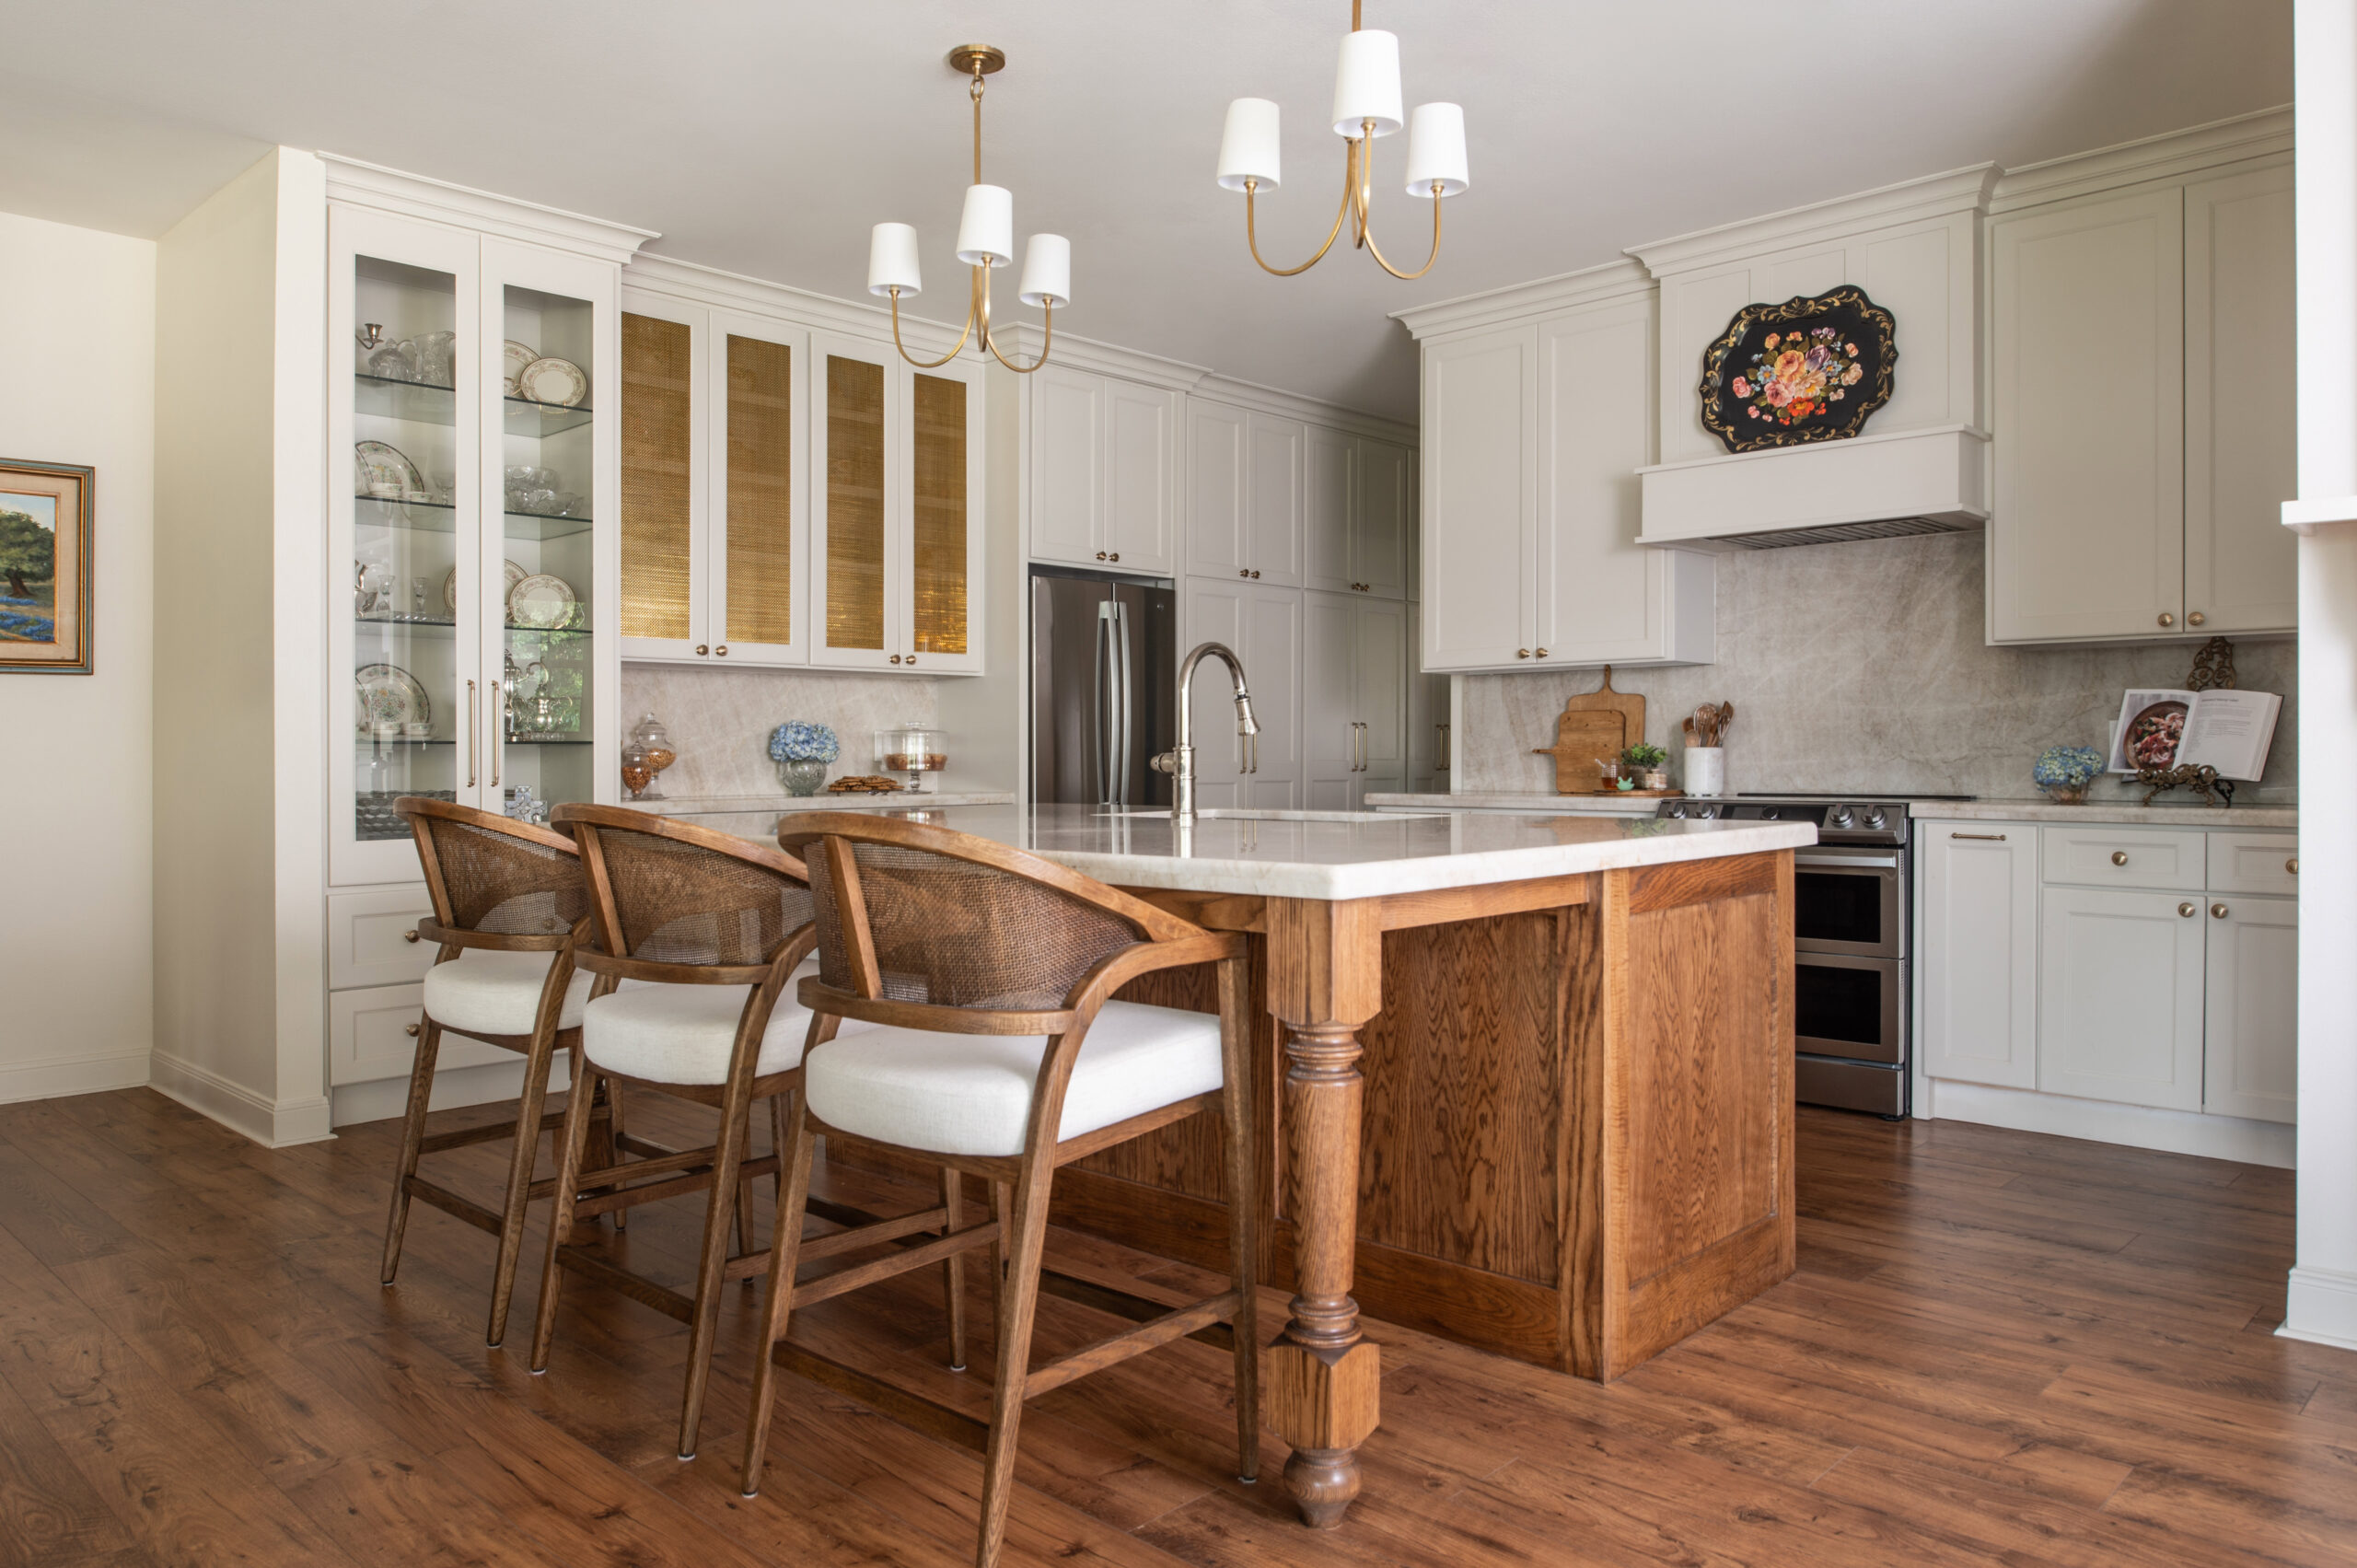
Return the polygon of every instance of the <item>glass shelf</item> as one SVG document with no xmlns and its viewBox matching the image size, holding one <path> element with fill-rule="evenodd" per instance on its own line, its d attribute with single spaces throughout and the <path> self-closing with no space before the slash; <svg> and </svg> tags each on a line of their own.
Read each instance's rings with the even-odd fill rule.
<svg viewBox="0 0 2357 1568">
<path fill-rule="evenodd" d="M 365 526 L 402 528 L 412 531 L 447 534 L 456 532 L 455 505 L 451 502 L 403 501 L 355 495 L 356 520 Z M 590 531 L 595 523 L 587 517 L 506 512 L 503 537 L 517 541 L 542 541 L 572 537 Z"/>
<path fill-rule="evenodd" d="M 456 424 L 454 388 L 355 373 L 355 412 L 412 424 L 448 426 Z M 539 439 L 583 426 L 593 419 L 593 410 L 587 403 L 569 407 L 510 396 L 502 399 L 504 434 Z"/>
<path fill-rule="evenodd" d="M 455 621 L 450 620 L 408 619 L 359 615 L 354 618 L 356 626 L 426 633 L 437 636 L 455 635 Z M 504 629 L 512 633 L 535 634 L 552 637 L 589 637 L 595 629 L 585 627 L 545 627 L 525 626 L 509 623 Z"/>
<path fill-rule="evenodd" d="M 404 738 L 377 738 L 355 735 L 355 745 L 364 748 L 417 747 L 439 748 L 456 746 L 456 738 L 412 739 Z M 542 738 L 517 737 L 505 739 L 504 744 L 508 747 L 531 746 L 587 746 L 595 743 L 589 738 L 578 737 L 548 737 Z"/>
</svg>

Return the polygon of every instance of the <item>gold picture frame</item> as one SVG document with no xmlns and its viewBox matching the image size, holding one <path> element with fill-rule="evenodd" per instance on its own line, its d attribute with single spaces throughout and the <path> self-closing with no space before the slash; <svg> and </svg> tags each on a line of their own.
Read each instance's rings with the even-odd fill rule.
<svg viewBox="0 0 2357 1568">
<path fill-rule="evenodd" d="M 90 674 L 93 668 L 93 534 L 95 469 L 87 466 L 0 459 L 0 673 Z"/>
</svg>

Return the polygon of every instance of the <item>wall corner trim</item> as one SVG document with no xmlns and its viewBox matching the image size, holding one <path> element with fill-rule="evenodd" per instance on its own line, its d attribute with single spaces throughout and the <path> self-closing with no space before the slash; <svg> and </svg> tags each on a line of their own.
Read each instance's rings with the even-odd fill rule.
<svg viewBox="0 0 2357 1568">
<path fill-rule="evenodd" d="M 2357 1351 L 2357 1274 L 2296 1266 L 2289 1272 L 2286 1319 L 2277 1331 L 2280 1336 Z"/>
<path fill-rule="evenodd" d="M 323 1097 L 277 1103 L 197 1064 L 158 1051 L 153 1054 L 147 1086 L 269 1148 L 321 1141 L 333 1135 L 329 1126 L 329 1101 Z"/>
</svg>

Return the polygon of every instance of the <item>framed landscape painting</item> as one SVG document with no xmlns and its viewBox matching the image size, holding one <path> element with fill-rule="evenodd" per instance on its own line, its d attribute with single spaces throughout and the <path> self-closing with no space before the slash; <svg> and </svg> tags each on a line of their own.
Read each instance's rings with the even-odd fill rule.
<svg viewBox="0 0 2357 1568">
<path fill-rule="evenodd" d="M 92 668 L 92 534 L 94 469 L 90 467 L 0 459 L 0 673 L 88 674 Z"/>
</svg>

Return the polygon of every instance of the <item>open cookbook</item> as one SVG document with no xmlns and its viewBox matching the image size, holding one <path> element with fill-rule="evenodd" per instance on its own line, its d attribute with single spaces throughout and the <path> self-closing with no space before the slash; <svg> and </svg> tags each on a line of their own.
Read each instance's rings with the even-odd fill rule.
<svg viewBox="0 0 2357 1568">
<path fill-rule="evenodd" d="M 2281 695 L 2236 689 L 2188 690 L 2131 689 L 2124 692 L 2107 771 L 2131 774 L 2142 768 L 2165 769 L 2179 765 L 2212 766 L 2222 778 L 2255 782 L 2262 777 L 2282 705 Z"/>
</svg>

